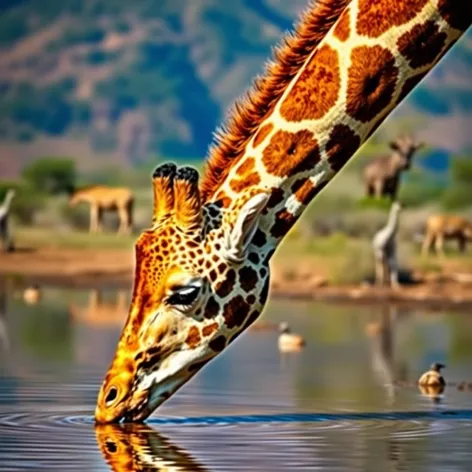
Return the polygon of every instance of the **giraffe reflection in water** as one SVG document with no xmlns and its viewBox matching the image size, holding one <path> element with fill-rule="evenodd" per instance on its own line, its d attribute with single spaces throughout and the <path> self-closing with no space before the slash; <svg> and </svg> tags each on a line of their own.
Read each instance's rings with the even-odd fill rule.
<svg viewBox="0 0 472 472">
<path fill-rule="evenodd" d="M 372 364 L 372 368 L 380 384 L 385 386 L 387 397 L 389 404 L 393 403 L 395 399 L 395 386 L 400 383 L 405 382 L 407 376 L 405 360 L 401 360 L 395 350 L 395 331 L 402 319 L 405 319 L 407 313 L 400 312 L 399 308 L 393 305 L 386 305 L 381 308 L 376 321 L 367 324 L 366 331 L 371 340 L 370 344 Z"/>
<path fill-rule="evenodd" d="M 99 326 L 121 326 L 127 315 L 128 305 L 128 294 L 126 290 L 120 290 L 113 301 L 105 300 L 102 291 L 98 289 L 92 289 L 89 294 L 87 306 L 82 306 L 74 302 L 69 302 L 69 311 L 73 319 L 87 324 Z"/>
<path fill-rule="evenodd" d="M 0 352 L 4 352 L 9 350 L 9 339 L 7 321 L 8 306 L 7 299 L 7 294 L 6 281 L 0 278 Z"/>
<path fill-rule="evenodd" d="M 200 472 L 209 470 L 200 464 L 186 451 L 176 446 L 165 437 L 152 428 L 146 425 L 129 423 L 121 424 L 95 425 L 96 439 L 101 453 L 113 472 L 132 471 L 137 472 L 141 471 Z"/>
</svg>

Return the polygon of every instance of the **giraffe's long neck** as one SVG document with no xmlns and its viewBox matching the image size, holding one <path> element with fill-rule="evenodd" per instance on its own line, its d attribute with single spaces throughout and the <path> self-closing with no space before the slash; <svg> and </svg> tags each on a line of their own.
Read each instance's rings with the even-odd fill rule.
<svg viewBox="0 0 472 472">
<path fill-rule="evenodd" d="M 1 206 L 2 212 L 3 213 L 7 214 L 10 210 L 12 201 L 13 201 L 14 196 L 12 193 L 8 193 L 5 197 L 3 202 Z"/>
<path fill-rule="evenodd" d="M 399 211 L 393 208 L 390 212 L 387 223 L 385 227 L 385 233 L 387 237 L 388 238 L 389 238 L 393 237 L 396 233 L 398 229 L 399 221 Z"/>
<path fill-rule="evenodd" d="M 275 248 L 292 226 L 312 199 L 345 164 L 385 118 L 421 79 L 467 28 L 470 22 L 460 18 L 461 0 L 398 0 L 352 0 L 338 15 L 337 20 L 304 62 L 268 114 L 258 127 L 210 200 L 233 202 L 245 191 L 257 189 L 269 190 L 271 196 L 260 226 L 267 239 L 267 247 Z"/>
</svg>

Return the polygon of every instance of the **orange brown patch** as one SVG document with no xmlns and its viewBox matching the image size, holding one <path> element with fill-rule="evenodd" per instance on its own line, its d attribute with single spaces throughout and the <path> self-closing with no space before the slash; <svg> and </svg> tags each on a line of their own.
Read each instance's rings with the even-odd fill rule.
<svg viewBox="0 0 472 472">
<path fill-rule="evenodd" d="M 439 32 L 438 26 L 432 21 L 428 21 L 420 25 L 416 25 L 412 30 L 405 33 L 399 38 L 397 44 L 399 51 L 408 61 L 411 67 L 416 68 L 421 67 L 433 62 L 441 52 L 446 43 L 447 35 L 443 32 Z"/>
<path fill-rule="evenodd" d="M 216 323 L 211 323 L 211 324 L 206 326 L 202 329 L 202 333 L 203 337 L 206 337 L 210 335 L 218 329 L 218 323 L 214 322 Z"/>
<path fill-rule="evenodd" d="M 273 129 L 274 127 L 272 123 L 267 123 L 260 128 L 256 134 L 254 138 L 253 145 L 254 148 L 258 147 L 270 133 Z"/>
<path fill-rule="evenodd" d="M 220 307 L 214 298 L 214 297 L 211 296 L 208 300 L 204 311 L 204 317 L 208 319 L 211 319 L 217 316 L 219 312 L 220 308 Z"/>
<path fill-rule="evenodd" d="M 344 42 L 349 38 L 350 32 L 350 19 L 349 10 L 346 10 L 341 16 L 336 25 L 334 30 L 334 34 L 339 40 Z"/>
<path fill-rule="evenodd" d="M 225 278 L 222 282 L 218 283 L 215 289 L 215 292 L 219 297 L 224 298 L 230 294 L 234 287 L 236 279 L 236 272 L 231 268 L 227 273 Z"/>
<path fill-rule="evenodd" d="M 292 190 L 295 197 L 301 204 L 306 205 L 309 203 L 314 196 L 316 192 L 316 188 L 313 182 L 309 179 L 300 179 L 294 183 L 292 187 Z"/>
<path fill-rule="evenodd" d="M 441 15 L 450 26 L 461 31 L 465 31 L 470 25 L 472 21 L 472 16 L 470 2 L 458 0 L 457 1 L 443 0 L 439 0 L 438 8 Z"/>
<path fill-rule="evenodd" d="M 280 109 L 281 116 L 288 121 L 299 122 L 297 121 L 318 119 L 324 116 L 335 104 L 339 96 L 340 82 L 340 76 L 339 61 L 337 52 L 329 46 L 325 45 L 315 52 L 313 56 L 294 85 L 288 96 L 282 103 Z"/>
<path fill-rule="evenodd" d="M 283 209 L 276 214 L 276 220 L 271 229 L 270 232 L 274 238 L 280 238 L 284 236 L 291 228 L 296 221 L 296 217 L 290 213 L 285 209 Z"/>
<path fill-rule="evenodd" d="M 222 208 L 227 208 L 231 205 L 232 201 L 233 200 L 224 193 L 226 192 L 221 191 L 216 195 L 214 204 L 219 207 Z"/>
<path fill-rule="evenodd" d="M 328 160 L 331 167 L 337 173 L 348 160 L 357 150 L 361 143 L 360 137 L 348 126 L 343 124 L 338 124 L 333 129 L 330 134 L 326 149 Z"/>
<path fill-rule="evenodd" d="M 393 55 L 387 50 L 379 46 L 367 47 L 369 46 L 361 46 L 354 49 L 351 54 L 351 65 L 348 70 L 347 111 L 352 117 L 362 122 L 369 122 L 388 106 L 392 98 L 398 76 L 398 72 Z"/>
<path fill-rule="evenodd" d="M 250 307 L 243 297 L 241 295 L 237 295 L 237 296 L 230 300 L 224 307 L 224 312 L 223 317 L 224 317 L 226 326 L 230 329 L 241 326 L 245 320 L 249 312 Z"/>
<path fill-rule="evenodd" d="M 252 172 L 251 174 L 247 175 L 240 179 L 232 179 L 230 182 L 230 186 L 233 191 L 239 193 L 248 188 L 253 187 L 259 184 L 261 180 L 259 174 L 256 172 Z"/>
<path fill-rule="evenodd" d="M 429 0 L 399 0 L 395 1 L 389 0 L 359 0 L 359 9 L 357 17 L 356 29 L 358 34 L 374 38 L 378 37 L 393 27 L 401 25 L 413 19 L 423 8 Z"/>
<path fill-rule="evenodd" d="M 240 164 L 236 170 L 236 174 L 240 176 L 244 176 L 248 174 L 254 170 L 255 166 L 255 161 L 254 157 L 249 157 Z"/>
<path fill-rule="evenodd" d="M 284 131 L 278 131 L 272 138 L 268 146 L 264 149 L 262 159 L 267 172 L 280 177 L 285 177 L 292 174 L 308 170 L 312 168 L 319 162 L 320 158 L 318 143 L 311 132 L 307 130 L 302 130 L 295 133 Z"/>
<path fill-rule="evenodd" d="M 196 347 L 197 347 L 201 340 L 201 338 L 199 330 L 196 326 L 191 326 L 188 333 L 187 337 L 185 341 L 189 346 L 192 349 Z"/>
</svg>

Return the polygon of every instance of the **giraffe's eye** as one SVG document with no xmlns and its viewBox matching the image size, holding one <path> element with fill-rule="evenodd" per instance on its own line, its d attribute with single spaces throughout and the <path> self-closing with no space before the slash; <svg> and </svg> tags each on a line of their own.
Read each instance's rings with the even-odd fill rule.
<svg viewBox="0 0 472 472">
<path fill-rule="evenodd" d="M 167 303 L 170 305 L 186 308 L 191 307 L 197 299 L 200 293 L 201 287 L 199 286 L 188 286 L 175 289 L 174 288 L 174 292 L 167 297 Z"/>
</svg>

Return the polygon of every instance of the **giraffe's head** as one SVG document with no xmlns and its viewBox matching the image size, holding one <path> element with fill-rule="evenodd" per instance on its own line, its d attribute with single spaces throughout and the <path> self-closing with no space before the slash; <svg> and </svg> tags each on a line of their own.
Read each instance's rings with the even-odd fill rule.
<svg viewBox="0 0 472 472">
<path fill-rule="evenodd" d="M 411 166 L 411 161 L 413 156 L 424 144 L 420 142 L 415 141 L 412 137 L 407 135 L 399 136 L 399 137 L 393 141 L 389 143 L 390 147 L 395 151 L 395 158 L 397 159 L 397 163 L 398 167 L 402 170 L 408 170 Z"/>
<path fill-rule="evenodd" d="M 206 363 L 220 352 L 258 316 L 267 296 L 269 278 L 268 263 L 261 255 L 261 250 L 253 242 L 260 216 L 268 200 L 268 194 L 254 189 L 231 203 L 218 201 L 207 203 L 201 201 L 196 170 L 189 167 L 178 168 L 173 164 L 163 164 L 156 169 L 153 176 L 154 200 L 153 223 L 151 228 L 143 232 L 136 243 L 136 261 L 134 291 L 127 321 L 118 344 L 117 350 L 100 391 L 95 416 L 98 423 L 143 420 L 175 391 L 186 382 Z"/>
</svg>

